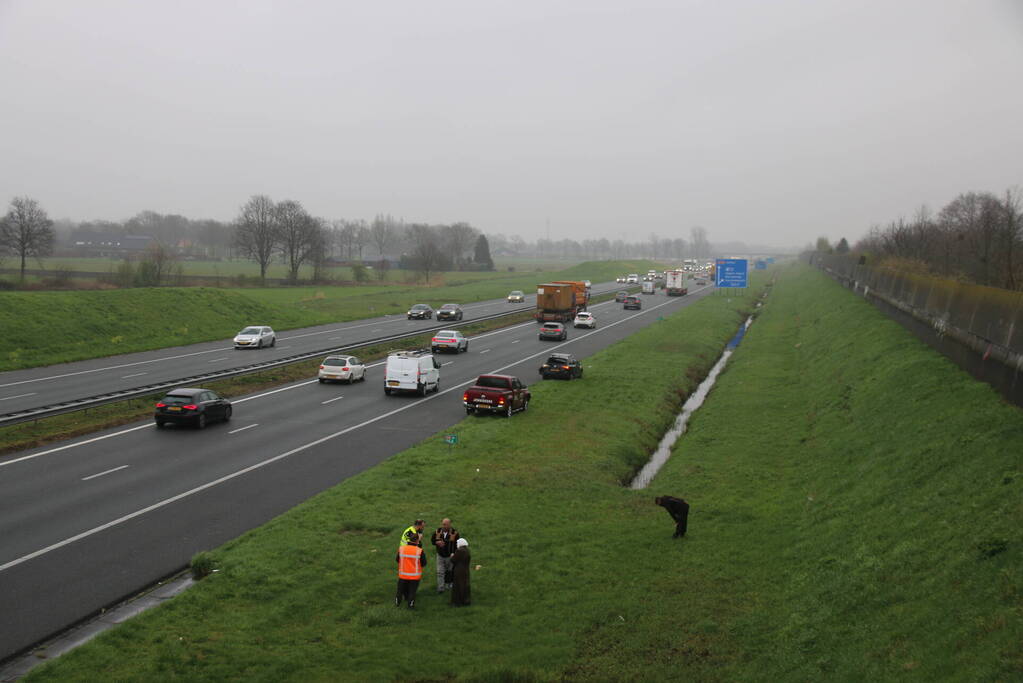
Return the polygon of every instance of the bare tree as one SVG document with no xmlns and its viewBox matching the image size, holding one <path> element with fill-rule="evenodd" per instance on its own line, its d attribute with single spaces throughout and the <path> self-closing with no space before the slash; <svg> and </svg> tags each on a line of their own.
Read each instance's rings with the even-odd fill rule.
<svg viewBox="0 0 1023 683">
<path fill-rule="evenodd" d="M 1007 189 L 1001 203 L 1004 214 L 999 242 L 1000 250 L 1005 263 L 1003 280 L 1005 289 L 1016 289 L 1018 285 L 1017 277 L 1015 272 L 1017 267 L 1015 258 L 1017 245 L 1023 237 L 1023 199 L 1020 187 Z"/>
<path fill-rule="evenodd" d="M 444 253 L 440 245 L 440 241 L 434 229 L 427 225 L 419 224 L 409 225 L 409 234 L 413 242 L 412 259 L 412 264 L 416 271 L 423 276 L 427 284 L 430 282 L 431 275 L 441 268 L 444 258 Z"/>
<path fill-rule="evenodd" d="M 335 236 L 343 259 L 350 261 L 354 259 L 356 236 L 359 224 L 355 221 L 342 220 L 335 222 Z"/>
<path fill-rule="evenodd" d="M 357 252 L 359 261 L 363 261 L 363 252 L 366 246 L 370 244 L 371 240 L 371 233 L 369 229 L 361 219 L 355 227 L 352 238 L 354 250 Z"/>
<path fill-rule="evenodd" d="M 135 276 L 136 284 L 143 287 L 156 287 L 161 285 L 168 276 L 172 274 L 175 268 L 177 257 L 171 249 L 159 241 L 154 241 L 146 249 L 138 266 Z"/>
<path fill-rule="evenodd" d="M 6 216 L 0 222 L 0 249 L 6 249 L 20 258 L 20 280 L 24 282 L 27 257 L 44 257 L 52 252 L 55 238 L 52 221 L 36 200 L 25 196 L 13 198 Z"/>
<path fill-rule="evenodd" d="M 260 265 L 260 279 L 265 282 L 267 268 L 280 244 L 280 234 L 276 208 L 271 198 L 265 195 L 253 195 L 241 209 L 235 228 L 235 243 L 245 255 Z"/>
<path fill-rule="evenodd" d="M 694 226 L 690 231 L 690 247 L 693 258 L 702 259 L 707 259 L 710 255 L 710 246 L 706 229 L 700 226 Z"/>
<path fill-rule="evenodd" d="M 442 233 L 455 265 L 457 265 L 467 260 L 466 253 L 475 245 L 479 232 L 469 224 L 464 222 L 459 222 L 442 227 Z"/>
<path fill-rule="evenodd" d="M 394 225 L 394 221 L 392 217 L 378 214 L 371 223 L 370 228 L 370 237 L 374 246 L 377 250 L 379 256 L 383 259 L 387 250 L 393 243 L 396 237 L 396 231 Z"/>
<path fill-rule="evenodd" d="M 280 237 L 281 250 L 289 268 L 289 281 L 293 284 L 297 282 L 300 268 L 318 250 L 323 248 L 325 237 L 318 221 L 308 214 L 299 202 L 294 200 L 285 200 L 278 203 L 275 210 Z"/>
</svg>

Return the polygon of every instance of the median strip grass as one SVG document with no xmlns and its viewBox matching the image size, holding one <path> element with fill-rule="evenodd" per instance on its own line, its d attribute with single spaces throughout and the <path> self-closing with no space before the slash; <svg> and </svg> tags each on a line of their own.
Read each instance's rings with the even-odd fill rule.
<svg viewBox="0 0 1023 683">
<path fill-rule="evenodd" d="M 5 350 L 0 355 L 0 372 L 11 370 L 230 338 L 247 324 L 266 324 L 280 330 L 370 318 L 388 314 L 401 314 L 415 303 L 425 302 L 438 306 L 449 302 L 470 303 L 506 296 L 511 289 L 532 290 L 538 282 L 554 279 L 589 279 L 594 282 L 609 280 L 631 268 L 638 270 L 646 261 L 587 262 L 554 273 L 464 273 L 457 285 L 431 287 L 403 285 L 381 285 L 247 289 L 191 288 L 158 288 L 97 291 L 0 292 L 0 328 L 4 332 Z"/>
<path fill-rule="evenodd" d="M 577 665 L 585 635 L 604 625 L 628 631 L 662 596 L 651 585 L 677 590 L 679 544 L 671 544 L 672 525 L 647 492 L 632 491 L 623 486 L 648 457 L 688 393 L 717 358 L 751 306 L 752 291 L 745 297 L 709 296 L 584 361 L 586 372 L 581 382 L 537 381 L 526 375 L 535 396 L 529 411 L 511 418 L 473 417 L 448 430 L 460 436 L 458 445 L 450 449 L 438 435 L 333 488 L 212 553 L 217 572 L 160 610 L 144 614 L 35 673 L 37 679 L 85 680 L 102 673 L 111 678 L 203 680 L 416 679 L 510 676 L 520 680 L 556 678 Z M 420 515 L 435 523 L 449 515 L 470 541 L 473 554 L 473 608 L 451 611 L 446 597 L 435 596 L 428 576 L 417 612 L 393 607 L 394 555 L 400 529 Z"/>
</svg>

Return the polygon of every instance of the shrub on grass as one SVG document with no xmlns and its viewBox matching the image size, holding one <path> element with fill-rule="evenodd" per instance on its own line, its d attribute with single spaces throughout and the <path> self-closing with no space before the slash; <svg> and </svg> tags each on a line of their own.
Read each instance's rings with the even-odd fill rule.
<svg viewBox="0 0 1023 683">
<path fill-rule="evenodd" d="M 194 580 L 199 581 L 212 573 L 215 568 L 215 560 L 213 554 L 204 550 L 193 557 L 190 564 L 191 573 Z"/>
</svg>

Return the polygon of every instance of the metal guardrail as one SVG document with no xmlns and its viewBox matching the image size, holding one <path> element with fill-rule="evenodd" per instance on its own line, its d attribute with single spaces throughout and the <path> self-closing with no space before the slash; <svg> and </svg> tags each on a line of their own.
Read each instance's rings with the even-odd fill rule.
<svg viewBox="0 0 1023 683">
<path fill-rule="evenodd" d="M 473 324 L 520 314 L 534 309 L 517 308 L 511 311 L 484 316 L 459 323 L 433 326 L 415 331 L 369 339 L 341 346 L 334 346 L 285 357 L 271 361 L 266 361 L 198 375 L 194 375 L 109 393 L 4 414 L 0 414 L 0 427 L 12 425 L 92 408 L 111 403 L 137 398 L 187 384 L 201 384 L 216 380 L 245 375 L 313 359 L 324 355 L 352 350 L 368 346 L 415 337 L 445 329 L 454 329 Z"/>
</svg>

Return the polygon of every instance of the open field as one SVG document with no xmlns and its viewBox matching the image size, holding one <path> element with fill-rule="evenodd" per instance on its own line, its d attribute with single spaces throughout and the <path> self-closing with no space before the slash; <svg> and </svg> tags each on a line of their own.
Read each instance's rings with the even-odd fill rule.
<svg viewBox="0 0 1023 683">
<path fill-rule="evenodd" d="M 62 270 L 84 273 L 115 273 L 124 259 L 95 257 L 45 257 L 40 259 L 33 259 L 26 265 L 29 270 L 45 270 L 55 273 Z M 239 259 L 235 260 L 179 260 L 183 274 L 191 276 L 232 277 L 241 276 L 255 280 L 259 278 L 259 265 L 250 260 Z M 572 260 L 518 258 L 495 258 L 496 271 L 503 274 L 510 267 L 518 272 L 559 271 L 578 263 L 578 259 Z M 347 267 L 326 268 L 326 277 L 333 280 L 346 281 L 353 280 L 352 269 Z M 268 269 L 267 278 L 282 279 L 288 277 L 288 269 L 283 263 L 272 263 Z M 393 270 L 388 273 L 387 281 L 400 282 L 411 279 L 415 276 L 411 271 Z M 299 272 L 300 280 L 310 280 L 313 275 L 313 267 L 304 265 Z M 13 259 L 6 259 L 2 264 L 4 268 L 18 268 Z M 474 274 L 468 272 L 453 271 L 445 275 L 457 277 Z M 17 280 L 17 275 L 4 274 L 0 278 L 13 282 Z"/>
<path fill-rule="evenodd" d="M 511 419 L 471 418 L 453 429 L 461 443 L 451 452 L 437 436 L 326 492 L 212 553 L 219 571 L 163 608 L 143 615 L 35 672 L 29 680 L 145 679 L 212 680 L 448 679 L 481 680 L 820 680 L 1010 680 L 1023 676 L 1023 421 L 1019 412 L 820 273 L 796 266 L 783 275 L 719 384 L 649 491 L 631 491 L 620 485 L 641 464 L 685 395 L 737 326 L 748 303 L 715 295 L 589 359 L 582 382 L 536 382 L 532 409 Z M 394 549 L 400 529 L 417 515 L 434 522 L 448 514 L 461 529 L 473 552 L 473 608 L 455 611 L 432 593 L 429 569 L 417 612 L 393 608 Z M 672 524 L 651 498 L 664 493 L 684 496 L 694 505 L 687 539 L 671 540 Z"/>
<path fill-rule="evenodd" d="M 300 680 L 337 678 L 435 678 L 497 671 L 558 672 L 572 664 L 581 633 L 622 614 L 631 623 L 640 613 L 628 590 L 638 578 L 633 567 L 624 573 L 618 552 L 588 552 L 612 538 L 629 538 L 621 542 L 663 546 L 671 529 L 652 508 L 649 494 L 630 491 L 619 485 L 644 460 L 678 407 L 678 391 L 693 388 L 700 369 L 706 370 L 738 326 L 750 302 L 713 295 L 586 361 L 586 379 L 572 383 L 530 381 L 535 393 L 531 410 L 512 419 L 470 418 L 453 429 L 462 439 L 452 453 L 437 437 L 346 482 L 214 553 L 220 571 L 165 609 L 142 617 L 56 664 L 55 677 L 87 677 L 102 669 L 112 678 L 146 678 Z M 450 513 L 473 544 L 476 605 L 454 614 L 425 585 L 419 613 L 397 610 L 391 605 L 394 583 L 393 554 L 399 529 L 419 514 L 434 522 Z M 571 570 L 581 552 L 586 554 L 586 573 Z M 126 660 L 115 652 L 123 645 L 136 653 Z M 618 598 L 606 594 L 609 583 L 624 590 Z M 629 529 L 631 522 L 646 518 L 645 529 Z M 406 648 L 414 627 L 417 648 Z"/>
<path fill-rule="evenodd" d="M 461 284 L 430 287 L 402 285 L 380 286 L 265 288 L 222 289 L 218 288 L 146 288 L 104 291 L 0 292 L 0 324 L 6 344 L 0 355 L 0 371 L 16 369 L 229 338 L 247 324 L 269 324 L 281 330 L 404 312 L 412 304 L 424 301 L 438 306 L 449 301 L 463 303 L 503 297 L 512 289 L 532 290 L 538 282 L 537 273 L 458 273 Z M 600 262 L 578 265 L 557 273 L 546 273 L 544 278 L 608 280 L 629 267 L 642 266 L 645 262 Z"/>
</svg>

